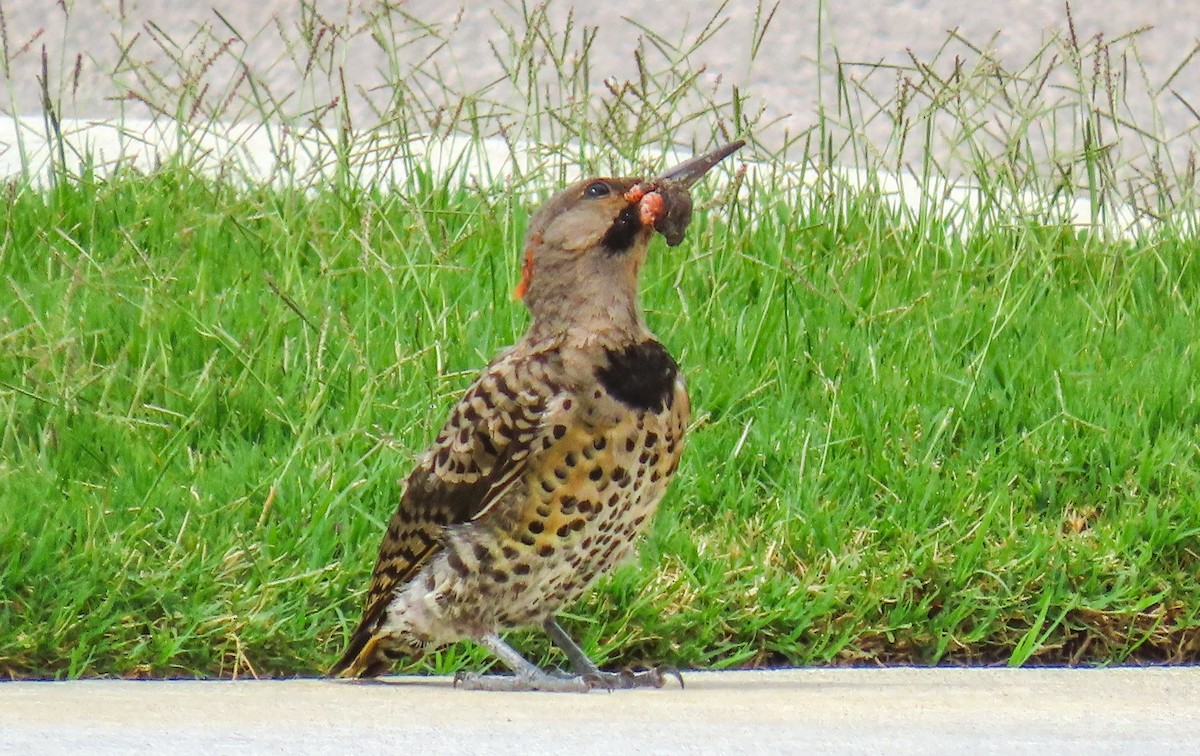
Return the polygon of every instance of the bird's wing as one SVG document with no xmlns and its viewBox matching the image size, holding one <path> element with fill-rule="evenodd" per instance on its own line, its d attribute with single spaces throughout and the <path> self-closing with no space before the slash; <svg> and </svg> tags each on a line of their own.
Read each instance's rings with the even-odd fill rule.
<svg viewBox="0 0 1200 756">
<path fill-rule="evenodd" d="M 384 537 L 367 596 L 364 615 L 346 656 L 370 639 L 397 587 L 411 580 L 442 547 L 445 528 L 481 517 L 521 475 L 534 441 L 541 432 L 546 409 L 561 387 L 548 377 L 554 373 L 554 354 L 541 353 L 522 356 L 510 352 L 493 362 L 463 396 L 431 446 L 425 451 L 407 480 L 404 493 Z"/>
</svg>

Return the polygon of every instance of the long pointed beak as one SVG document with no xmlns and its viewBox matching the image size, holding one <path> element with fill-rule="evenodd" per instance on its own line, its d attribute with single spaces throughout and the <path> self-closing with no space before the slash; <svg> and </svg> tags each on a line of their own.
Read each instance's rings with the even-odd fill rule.
<svg viewBox="0 0 1200 756">
<path fill-rule="evenodd" d="M 725 158 L 742 147 L 746 143 L 742 140 L 738 140 L 710 152 L 688 160 L 660 175 L 655 181 L 667 181 L 689 187 Z"/>
</svg>

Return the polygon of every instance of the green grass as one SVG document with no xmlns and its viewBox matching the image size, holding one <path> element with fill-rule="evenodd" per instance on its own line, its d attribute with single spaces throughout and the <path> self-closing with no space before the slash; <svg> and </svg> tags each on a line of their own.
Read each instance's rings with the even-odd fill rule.
<svg viewBox="0 0 1200 756">
<path fill-rule="evenodd" d="M 1197 362 L 1199 277 L 1188 240 L 1105 243 L 1059 228 L 1015 226 L 966 242 L 932 229 L 905 230 L 880 203 L 815 200 L 794 209 L 767 195 L 754 225 L 733 200 L 700 219 L 679 251 L 656 245 L 643 287 L 650 323 L 685 365 L 697 415 L 683 466 L 637 564 L 622 570 L 569 612 L 575 630 L 610 663 L 657 661 L 689 667 L 862 662 L 1056 662 L 1196 660 L 1200 619 L 1196 545 L 1200 533 Z M 399 479 L 479 366 L 519 334 L 526 316 L 510 297 L 526 208 L 502 196 L 436 190 L 411 195 L 239 189 L 170 172 L 5 195 L 0 232 L 0 419 L 0 660 L 10 676 L 312 674 L 329 664 L 355 620 L 382 526 L 395 504 Z M 441 671 L 479 655 L 463 645 L 431 661 Z M 530 635 L 524 647 L 545 654 L 545 642 Z"/>
<path fill-rule="evenodd" d="M 449 48 L 453 37 L 383 6 L 360 27 L 339 27 L 311 13 L 282 64 L 305 69 L 300 93 L 278 91 L 245 50 L 257 37 L 217 23 L 173 44 L 160 27 L 121 37 L 123 68 L 112 75 L 121 107 L 142 105 L 179 129 L 184 155 L 150 172 L 73 170 L 59 125 L 70 77 L 45 96 L 50 160 L 5 185 L 0 216 L 0 677 L 296 675 L 324 671 L 356 622 L 379 539 L 407 470 L 479 367 L 524 330 L 525 312 L 512 298 L 524 225 L 535 198 L 558 186 L 565 163 L 632 172 L 641 156 L 722 131 L 752 137 L 746 156 L 760 161 L 736 191 L 705 188 L 687 244 L 672 251 L 656 241 L 642 282 L 649 323 L 685 367 L 696 412 L 684 462 L 639 556 L 568 611 L 567 626 L 604 663 L 716 667 L 873 663 L 1099 663 L 1200 661 L 1200 422 L 1194 172 L 1186 141 L 1128 121 L 1121 100 L 1134 89 L 1111 72 L 1140 70 L 1135 41 L 1078 40 L 1070 26 L 1023 67 L 1009 69 L 954 36 L 938 59 L 895 70 L 837 61 L 812 129 L 786 134 L 747 92 L 715 90 L 689 65 L 725 12 L 676 47 L 642 28 L 638 78 L 595 91 L 586 59 L 592 31 L 553 28 L 542 7 L 527 8 L 524 28 L 501 28 L 502 91 L 438 95 L 430 69 L 382 72 L 393 88 L 357 89 L 335 62 L 355 42 L 397 47 L 408 35 Z M 511 183 L 481 189 L 424 173 L 396 185 L 358 186 L 379 160 L 419 167 L 407 137 L 422 132 L 500 137 L 539 148 Z M 223 120 L 287 126 L 314 151 L 314 170 L 290 174 L 282 153 L 273 186 L 198 173 L 203 134 Z M 892 210 L 879 191 L 883 170 L 908 172 L 936 189 L 944 177 L 962 177 L 979 191 L 979 222 L 946 216 L 933 196 L 912 212 Z M 480 650 L 462 643 L 413 667 L 443 671 L 486 663 Z M 1093 224 L 1064 225 L 1056 204 L 1082 193 Z M 352 98 L 390 97 L 367 127 L 351 122 Z M 1118 240 L 1103 224 L 1125 213 L 1145 224 L 1134 240 Z M 515 637 L 530 655 L 560 661 L 538 633 Z M 874 99 L 871 76 L 897 75 L 892 100 Z M 838 181 L 835 165 L 859 168 L 865 187 Z M 753 49 L 767 36 L 771 8 L 761 6 Z M 165 63 L 144 55 L 146 44 L 177 51 Z M 503 109 L 512 90 L 525 97 L 526 112 Z M 332 82 L 341 99 L 313 104 Z M 1152 96 L 1177 96 L 1165 81 Z M 228 82 L 213 72 L 234 62 Z"/>
</svg>

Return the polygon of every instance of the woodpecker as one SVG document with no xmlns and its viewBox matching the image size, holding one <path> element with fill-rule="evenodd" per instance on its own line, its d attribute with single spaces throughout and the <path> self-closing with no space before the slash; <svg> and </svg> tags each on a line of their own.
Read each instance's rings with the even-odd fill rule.
<svg viewBox="0 0 1200 756">
<path fill-rule="evenodd" d="M 531 314 L 531 325 L 519 342 L 497 356 L 470 386 L 408 478 L 399 504 L 384 536 L 360 623 L 330 675 L 371 678 L 387 671 L 400 657 L 416 657 L 467 638 L 484 646 L 514 675 L 460 675 L 459 684 L 474 689 L 585 691 L 595 688 L 662 687 L 662 670 L 608 672 L 600 670 L 559 625 L 554 615 L 630 554 L 638 536 L 645 531 L 679 464 L 690 413 L 688 394 L 677 362 L 647 327 L 639 301 L 638 282 L 652 236 L 660 232 L 669 246 L 681 244 L 692 215 L 690 186 L 745 143 L 737 141 L 687 161 L 656 178 L 593 178 L 572 184 L 549 199 L 531 218 L 524 246 L 524 259 L 516 292 Z M 540 625 L 567 657 L 574 674 L 543 671 L 503 642 L 500 632 Z"/>
</svg>

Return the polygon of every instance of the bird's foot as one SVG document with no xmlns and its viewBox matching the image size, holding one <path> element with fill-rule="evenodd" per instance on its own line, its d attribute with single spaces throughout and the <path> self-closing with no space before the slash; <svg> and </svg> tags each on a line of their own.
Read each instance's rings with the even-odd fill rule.
<svg viewBox="0 0 1200 756">
<path fill-rule="evenodd" d="M 466 690 L 489 691 L 534 691 L 572 693 L 585 693 L 597 686 L 582 676 L 562 676 L 550 674 L 539 670 L 535 673 L 522 673 L 514 675 L 488 675 L 460 672 L 455 676 L 454 686 Z"/>
<path fill-rule="evenodd" d="M 454 687 L 476 691 L 532 691 L 574 693 L 585 693 L 594 689 L 611 690 L 664 687 L 667 678 L 674 677 L 684 688 L 683 677 L 677 669 L 654 668 L 635 672 L 627 669 L 616 672 L 597 671 L 578 675 L 548 673 L 539 670 L 536 674 L 499 675 L 459 672 L 454 679 Z"/>
<path fill-rule="evenodd" d="M 628 669 L 617 672 L 606 672 L 599 669 L 551 618 L 545 625 L 555 643 L 564 649 L 572 663 L 575 674 L 545 671 L 524 659 L 493 632 L 480 637 L 479 642 L 514 672 L 514 676 L 486 675 L 459 672 L 455 677 L 454 686 L 469 690 L 506 691 L 539 691 L 584 693 L 597 688 L 608 690 L 642 688 L 662 688 L 667 677 L 675 677 L 683 688 L 682 675 L 675 669 L 660 667 L 636 672 Z"/>
<path fill-rule="evenodd" d="M 602 688 L 610 690 L 619 689 L 650 688 L 662 688 L 669 677 L 674 677 L 679 683 L 681 690 L 684 686 L 682 675 L 677 669 L 661 667 L 657 667 L 636 672 L 627 668 L 617 672 L 607 672 L 598 670 L 581 675 L 594 688 Z"/>
<path fill-rule="evenodd" d="M 627 668 L 618 672 L 607 672 L 600 670 L 582 649 L 558 623 L 552 614 L 543 621 L 543 627 L 551 639 L 566 655 L 576 673 L 590 682 L 593 688 L 618 689 L 625 689 L 649 687 L 662 688 L 668 676 L 677 679 L 682 690 L 684 685 L 682 676 L 678 670 L 661 666 L 646 670 L 635 672 Z"/>
</svg>

